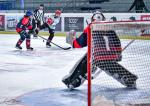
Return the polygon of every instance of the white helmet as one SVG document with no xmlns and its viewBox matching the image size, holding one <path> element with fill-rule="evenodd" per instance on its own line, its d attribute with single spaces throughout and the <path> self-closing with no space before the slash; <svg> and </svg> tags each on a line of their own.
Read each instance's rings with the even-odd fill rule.
<svg viewBox="0 0 150 106">
<path fill-rule="evenodd" d="M 97 11 L 95 12 L 94 13 L 91 19 L 92 23 L 94 21 L 105 21 L 105 18 L 102 12 Z"/>
</svg>

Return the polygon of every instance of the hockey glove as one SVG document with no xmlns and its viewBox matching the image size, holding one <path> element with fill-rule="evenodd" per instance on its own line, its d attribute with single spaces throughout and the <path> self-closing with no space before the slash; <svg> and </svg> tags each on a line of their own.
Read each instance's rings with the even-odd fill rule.
<svg viewBox="0 0 150 106">
<path fill-rule="evenodd" d="M 50 18 L 47 19 L 47 24 L 50 25 L 52 25 L 54 21 Z"/>
</svg>

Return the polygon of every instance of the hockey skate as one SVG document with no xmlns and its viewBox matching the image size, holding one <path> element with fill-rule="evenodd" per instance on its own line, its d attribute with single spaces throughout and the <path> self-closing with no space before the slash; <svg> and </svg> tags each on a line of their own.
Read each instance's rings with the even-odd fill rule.
<svg viewBox="0 0 150 106">
<path fill-rule="evenodd" d="M 22 47 L 19 45 L 17 43 L 15 48 L 19 50 L 22 50 Z"/>
<path fill-rule="evenodd" d="M 73 79 L 71 75 L 72 74 L 65 76 L 62 80 L 62 82 L 69 88 L 67 89 L 71 90 L 75 88 L 78 87 L 83 84 L 86 79 L 80 75 L 77 74 Z M 75 72 L 76 72 L 76 71 L 75 70 Z"/>
<path fill-rule="evenodd" d="M 27 47 L 27 51 L 33 51 L 33 48 L 31 47 Z"/>
<path fill-rule="evenodd" d="M 109 75 L 111 76 L 123 85 L 127 87 L 127 88 L 136 89 L 136 81 L 138 78 L 137 76 L 130 72 L 125 68 L 121 65 L 116 62 L 109 62 L 107 63 L 103 63 L 99 64 L 99 68 L 100 68 L 104 71 Z"/>
<path fill-rule="evenodd" d="M 137 88 L 136 84 L 136 80 L 139 78 L 135 75 L 131 74 L 131 75 L 127 77 L 128 76 L 124 76 L 122 77 L 120 82 L 128 88 L 131 89 L 136 89 Z"/>
<path fill-rule="evenodd" d="M 87 71 L 86 67 L 87 69 L 86 65 L 87 67 L 86 60 L 86 53 L 81 59 L 77 61 L 77 62 L 71 70 L 69 74 L 65 76 L 64 77 L 62 80 L 63 83 L 67 86 L 69 90 L 71 90 L 82 85 L 86 79 L 86 75 Z"/>
<path fill-rule="evenodd" d="M 48 42 L 46 42 L 46 47 L 49 48 L 51 47 L 51 44 Z"/>
<path fill-rule="evenodd" d="M 37 33 L 36 35 L 35 33 L 33 36 L 34 39 L 37 39 L 38 37 Z"/>
</svg>

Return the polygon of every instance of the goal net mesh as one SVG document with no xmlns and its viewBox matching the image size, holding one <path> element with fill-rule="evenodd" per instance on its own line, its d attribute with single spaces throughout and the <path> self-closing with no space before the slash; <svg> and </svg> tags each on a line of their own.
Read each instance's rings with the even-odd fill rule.
<svg viewBox="0 0 150 106">
<path fill-rule="evenodd" d="M 150 66 L 149 68 L 150 62 L 150 40 L 149 42 L 150 35 L 148 34 L 144 35 L 145 31 L 150 29 L 149 21 L 123 21 L 119 22 L 100 22 L 92 23 L 89 30 L 88 43 L 88 106 L 115 106 L 114 103 L 120 106 L 124 106 L 119 104 L 126 104 L 125 106 L 131 104 L 145 104 L 150 102 Z"/>
</svg>

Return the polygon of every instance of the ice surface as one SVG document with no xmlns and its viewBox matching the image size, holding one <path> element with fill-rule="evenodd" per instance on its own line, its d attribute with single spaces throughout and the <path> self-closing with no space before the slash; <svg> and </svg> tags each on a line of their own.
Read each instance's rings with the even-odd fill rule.
<svg viewBox="0 0 150 106">
<path fill-rule="evenodd" d="M 25 47 L 25 43 L 23 43 L 23 50 L 21 51 L 15 49 L 14 47 L 20 35 L 0 35 L 0 106 L 7 106 L 7 103 L 1 103 L 5 100 L 15 98 L 17 103 L 15 106 L 18 106 L 18 100 L 20 105 L 31 106 L 87 106 L 87 81 L 80 87 L 72 91 L 68 91 L 65 86 L 61 81 L 64 76 L 69 73 L 69 71 L 80 57 L 86 52 L 86 48 L 78 49 L 62 50 L 55 46 L 53 46 L 50 48 L 45 48 L 45 42 L 39 38 L 40 39 L 33 39 L 31 44 L 33 48 L 34 46 L 35 51 L 26 51 Z M 106 96 L 106 98 L 115 102 L 119 102 L 123 103 L 128 102 L 137 102 L 137 100 L 140 102 L 150 102 L 150 72 L 149 74 L 150 67 L 148 67 L 150 64 L 150 41 L 142 41 L 138 40 L 133 43 L 123 54 L 123 60 L 121 64 L 126 67 L 132 72 L 138 75 L 139 78 L 137 82 L 138 90 L 131 90 L 127 89 L 116 81 L 103 72 L 95 79 L 92 82 L 93 98 L 98 95 Z M 65 37 L 54 37 L 53 43 L 54 42 L 64 47 L 68 47 L 69 45 L 65 43 Z M 122 40 L 122 46 L 125 46 L 130 40 Z M 129 101 L 129 97 L 131 98 Z"/>
</svg>

